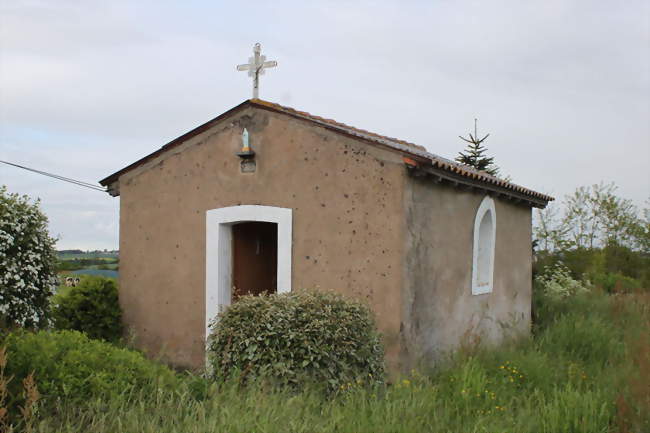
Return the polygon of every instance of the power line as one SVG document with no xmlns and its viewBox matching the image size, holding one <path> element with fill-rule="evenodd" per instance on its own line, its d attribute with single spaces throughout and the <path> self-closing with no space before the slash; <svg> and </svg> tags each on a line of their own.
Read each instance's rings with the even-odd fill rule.
<svg viewBox="0 0 650 433">
<path fill-rule="evenodd" d="M 39 174 L 70 183 L 83 187 L 103 192 L 106 192 L 107 190 L 95 184 L 77 180 L 54 174 L 38 170 L 20 165 L 6 161 L 0 160 L 0 163 L 2 163 L 19 168 Z"/>
</svg>

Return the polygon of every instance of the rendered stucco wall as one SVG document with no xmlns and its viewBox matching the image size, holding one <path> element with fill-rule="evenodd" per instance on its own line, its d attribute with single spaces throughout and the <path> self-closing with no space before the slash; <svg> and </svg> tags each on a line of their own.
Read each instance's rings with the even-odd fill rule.
<svg viewBox="0 0 650 433">
<path fill-rule="evenodd" d="M 404 195 L 407 221 L 406 250 L 406 268 L 402 309 L 403 324 L 402 333 L 404 367 L 430 366 L 444 359 L 445 355 L 462 344 L 497 343 L 505 337 L 529 333 L 531 301 L 531 211 L 529 207 L 495 198 L 496 216 L 496 230 L 494 284 L 492 293 L 472 296 L 472 258 L 474 219 L 484 194 L 435 183 L 428 179 L 409 177 Z"/>
<path fill-rule="evenodd" d="M 125 320 L 140 347 L 177 365 L 199 367 L 204 361 L 205 221 L 206 210 L 243 204 L 275 206 L 293 209 L 293 288 L 331 289 L 368 301 L 376 314 L 379 328 L 384 335 L 389 363 L 397 366 L 400 351 L 399 342 L 401 291 L 404 250 L 404 168 L 399 155 L 289 117 L 256 108 L 247 108 L 140 167 L 120 176 L 120 298 Z M 257 169 L 255 173 L 240 173 L 240 160 L 236 155 L 241 146 L 241 133 L 245 126 L 249 131 L 251 144 L 256 153 Z"/>
</svg>

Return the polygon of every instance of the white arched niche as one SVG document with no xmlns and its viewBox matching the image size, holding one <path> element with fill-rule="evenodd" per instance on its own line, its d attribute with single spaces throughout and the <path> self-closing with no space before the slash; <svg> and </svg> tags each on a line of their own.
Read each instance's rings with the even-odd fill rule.
<svg viewBox="0 0 650 433">
<path fill-rule="evenodd" d="M 474 222 L 473 241 L 472 282 L 472 294 L 478 295 L 492 292 L 493 288 L 494 264 L 496 232 L 496 217 L 494 201 L 491 197 L 486 196 L 482 201 L 477 211 Z"/>
<path fill-rule="evenodd" d="M 206 214 L 206 275 L 205 298 L 205 318 L 206 340 L 209 336 L 209 325 L 212 320 L 231 303 L 232 271 L 232 226 L 238 223 L 247 222 L 267 222 L 277 224 L 278 235 L 277 254 L 277 293 L 291 292 L 292 227 L 292 209 L 257 205 L 241 205 L 208 210 Z"/>
</svg>

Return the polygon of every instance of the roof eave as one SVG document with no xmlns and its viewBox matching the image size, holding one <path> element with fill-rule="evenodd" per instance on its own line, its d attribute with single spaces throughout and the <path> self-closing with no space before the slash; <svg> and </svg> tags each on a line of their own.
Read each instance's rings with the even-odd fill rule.
<svg viewBox="0 0 650 433">
<path fill-rule="evenodd" d="M 251 104 L 252 100 L 247 100 L 234 107 L 214 118 L 200 125 L 180 136 L 167 143 L 160 148 L 127 166 L 99 181 L 102 186 L 109 187 L 109 185 L 114 184 L 118 181 L 120 176 L 150 160 L 161 154 L 171 148 L 176 146 L 210 128 L 216 123 L 224 118 L 229 116 Z M 119 192 L 115 195 L 119 195 Z"/>
<path fill-rule="evenodd" d="M 489 183 L 480 180 L 457 174 L 439 167 L 435 167 L 430 161 L 416 161 L 406 157 L 404 160 L 409 173 L 415 177 L 426 177 L 437 183 L 446 183 L 459 188 L 464 188 L 470 191 L 482 191 L 497 197 L 502 197 L 515 203 L 522 203 L 532 207 L 541 208 L 545 208 L 549 202 L 555 198 L 538 193 L 521 192 L 508 188 L 502 185 Z"/>
</svg>

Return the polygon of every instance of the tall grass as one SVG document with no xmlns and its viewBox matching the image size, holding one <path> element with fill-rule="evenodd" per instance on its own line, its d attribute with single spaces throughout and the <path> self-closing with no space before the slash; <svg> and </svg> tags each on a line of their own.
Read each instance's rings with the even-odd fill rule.
<svg viewBox="0 0 650 433">
<path fill-rule="evenodd" d="M 612 296 L 591 293 L 559 301 L 541 299 L 537 304 L 538 319 L 531 338 L 492 349 L 458 354 L 448 366 L 426 374 L 413 373 L 388 386 L 368 388 L 361 384 L 349 384 L 337 395 L 325 395 L 316 387 L 298 394 L 256 386 L 241 388 L 234 381 L 220 385 L 207 383 L 190 375 L 176 388 L 152 392 L 136 391 L 110 399 L 98 399 L 79 405 L 61 401 L 45 412 L 34 426 L 34 431 L 89 432 L 417 432 L 425 431 L 448 432 L 649 432 L 650 428 L 650 298 L 647 294 Z"/>
</svg>

